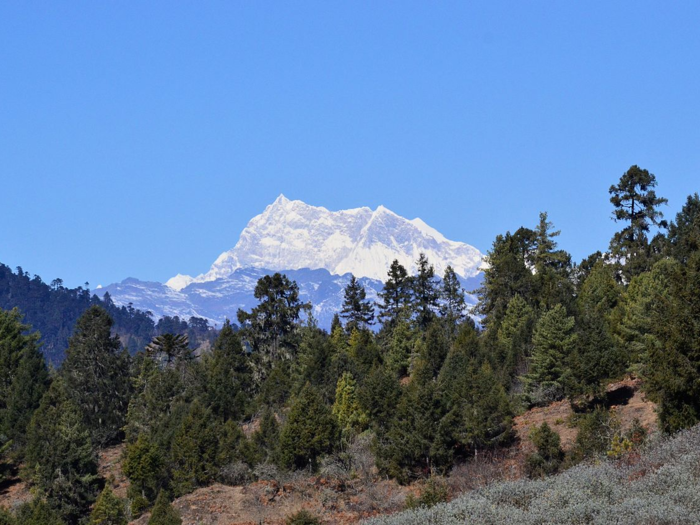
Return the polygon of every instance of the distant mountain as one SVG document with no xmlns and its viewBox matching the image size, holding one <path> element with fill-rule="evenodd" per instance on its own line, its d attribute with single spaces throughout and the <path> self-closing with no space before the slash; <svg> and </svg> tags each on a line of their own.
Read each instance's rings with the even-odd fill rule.
<svg viewBox="0 0 700 525">
<path fill-rule="evenodd" d="M 227 319 L 235 320 L 238 308 L 249 309 L 258 304 L 253 294 L 258 278 L 279 271 L 298 283 L 302 300 L 312 302 L 313 314 L 321 327 L 328 328 L 334 314 L 340 310 L 343 299 L 343 290 L 354 274 L 366 288 L 370 299 L 377 300 L 391 262 L 396 259 L 413 274 L 419 254 L 424 252 L 440 277 L 451 264 L 468 292 L 479 286 L 482 276 L 480 268 L 483 256 L 477 249 L 465 243 L 450 241 L 419 219 L 408 220 L 381 206 L 374 210 L 362 208 L 334 212 L 297 201 L 290 201 L 281 194 L 263 213 L 253 218 L 242 232 L 235 247 L 219 256 L 208 272 L 195 277 L 179 274 L 163 284 L 131 278 L 93 291 L 101 297 L 108 291 L 114 303 L 129 305 L 153 313 L 155 318 L 177 315 L 182 318 L 202 317 L 219 326 Z M 476 299 L 469 295 L 468 302 L 474 304 Z"/>
<path fill-rule="evenodd" d="M 411 272 L 415 271 L 415 263 L 420 253 L 424 253 L 435 267 L 437 275 L 442 275 L 447 265 L 451 265 L 457 274 L 465 278 L 475 277 L 479 272 L 483 256 L 476 248 L 464 243 L 451 241 L 419 219 L 408 220 L 381 206 L 373 211 L 367 207 L 333 212 L 321 207 L 312 206 L 298 200 L 290 201 L 281 194 L 264 212 L 251 220 L 241 234 L 235 247 L 219 256 L 208 272 L 195 278 L 179 274 L 165 284 L 178 291 L 193 282 L 207 282 L 228 277 L 239 268 L 264 268 L 270 270 L 327 269 L 333 276 L 351 273 L 357 277 L 366 277 L 383 281 L 391 263 L 395 258 Z"/>
</svg>

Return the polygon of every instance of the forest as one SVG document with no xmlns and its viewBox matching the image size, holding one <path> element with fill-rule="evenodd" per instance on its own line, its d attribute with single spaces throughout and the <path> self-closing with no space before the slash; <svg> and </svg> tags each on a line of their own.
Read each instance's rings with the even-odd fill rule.
<svg viewBox="0 0 700 525">
<path fill-rule="evenodd" d="M 657 404 L 659 431 L 669 436 L 694 426 L 700 421 L 700 196 L 693 192 L 670 223 L 662 216 L 666 199 L 656 194 L 656 177 L 634 165 L 608 190 L 613 216 L 619 228 L 606 248 L 577 263 L 556 243 L 559 233 L 545 211 L 529 226 L 497 236 L 488 252 L 482 284 L 476 311 L 467 311 L 463 290 L 451 267 L 438 279 L 429 260 L 421 254 L 413 276 L 396 260 L 389 268 L 379 304 L 372 303 L 354 277 L 344 292 L 344 303 L 329 332 L 316 327 L 309 304 L 301 302 L 297 285 L 281 273 L 260 278 L 254 291 L 258 305 L 214 333 L 200 320 L 167 319 L 155 325 L 148 315 L 90 298 L 88 290 L 73 292 L 45 307 L 45 315 L 62 321 L 27 324 L 29 319 L 38 319 L 31 294 L 47 293 L 41 280 L 0 266 L 0 287 L 9 282 L 26 293 L 7 293 L 0 312 L 0 447 L 3 479 L 19 476 L 32 487 L 34 498 L 20 507 L 0 511 L 0 525 L 124 524 L 149 511 L 151 525 L 182 523 L 171 501 L 209 484 L 241 485 L 260 478 L 268 471 L 319 473 L 340 469 L 351 473 L 370 457 L 375 479 L 391 479 L 403 485 L 426 481 L 424 492 L 406 503 L 415 508 L 428 507 L 447 498 L 439 480 L 454 469 L 514 444 L 513 418 L 525 410 L 565 399 L 575 406 L 578 435 L 574 449 L 564 453 L 557 434 L 545 423 L 532 434 L 537 451 L 527 458 L 527 476 L 540 480 L 596 458 L 619 458 L 642 446 L 646 432 L 641 426 L 623 434 L 603 401 L 607 383 L 629 376 L 641 379 L 645 394 Z M 123 469 L 129 481 L 127 498 L 118 498 L 98 469 L 98 451 L 124 442 Z M 67 337 L 65 360 L 55 361 L 44 339 Z M 288 523 L 320 523 L 319 518 L 301 512 Z"/>
</svg>

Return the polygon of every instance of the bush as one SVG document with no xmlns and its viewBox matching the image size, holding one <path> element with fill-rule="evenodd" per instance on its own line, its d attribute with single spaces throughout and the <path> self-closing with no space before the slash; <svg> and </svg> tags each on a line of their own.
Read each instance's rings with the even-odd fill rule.
<svg viewBox="0 0 700 525">
<path fill-rule="evenodd" d="M 311 513 L 305 510 L 301 510 L 286 518 L 285 524 L 288 525 L 321 525 L 321 521 Z"/>
<path fill-rule="evenodd" d="M 447 485 L 444 480 L 434 477 L 429 478 L 421 492 L 420 496 L 416 498 L 410 493 L 406 500 L 406 507 L 410 509 L 421 508 L 430 508 L 440 503 L 444 503 L 448 500 L 449 490 Z"/>
</svg>

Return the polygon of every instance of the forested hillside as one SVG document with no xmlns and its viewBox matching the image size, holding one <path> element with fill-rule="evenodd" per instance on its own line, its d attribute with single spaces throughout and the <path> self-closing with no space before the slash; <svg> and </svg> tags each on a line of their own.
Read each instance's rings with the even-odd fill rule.
<svg viewBox="0 0 700 525">
<path fill-rule="evenodd" d="M 420 482 L 424 489 L 405 504 L 425 508 L 450 497 L 444 479 L 459 470 L 504 450 L 514 442 L 513 417 L 528 409 L 567 399 L 575 410 L 567 424 L 577 428 L 576 444 L 565 453 L 558 434 L 545 422 L 530 436 L 537 450 L 526 459 L 526 474 L 541 479 L 594 457 L 617 462 L 638 454 L 649 430 L 639 423 L 624 431 L 606 402 L 606 383 L 631 375 L 639 379 L 647 396 L 657 403 L 660 429 L 667 435 L 699 423 L 700 412 L 700 197 L 694 193 L 668 225 L 662 216 L 665 199 L 655 194 L 656 178 L 634 165 L 609 189 L 612 209 L 620 228 L 604 254 L 598 251 L 576 265 L 556 241 L 559 233 L 544 211 L 531 225 L 498 236 L 488 253 L 483 286 L 478 290 L 480 327 L 468 318 L 463 289 L 450 266 L 438 282 L 429 259 L 422 254 L 412 275 L 396 260 L 389 269 L 378 305 L 368 301 L 363 287 L 354 277 L 345 289 L 343 308 L 329 333 L 300 318 L 311 305 L 301 302 L 297 285 L 281 273 L 262 277 L 255 288 L 256 307 L 238 313 L 239 330 L 225 324 L 210 349 L 195 352 L 182 332 L 161 330 L 132 357 L 124 348 L 110 304 L 91 304 L 86 292 L 68 294 L 84 304 L 60 368 L 50 376 L 36 342 L 16 311 L 0 314 L 0 416 L 6 477 L 18 474 L 34 489 L 36 498 L 1 518 L 11 524 L 122 523 L 152 511 L 148 523 L 180 523 L 171 501 L 214 483 L 239 485 L 292 473 L 327 476 L 346 488 L 360 475 L 365 485 L 387 478 L 404 485 Z M 110 481 L 98 476 L 97 451 L 123 442 L 123 471 L 129 483 L 124 500 L 115 496 Z M 296 523 L 314 523 L 313 516 L 298 514 Z M 376 501 L 364 511 L 369 515 L 384 508 Z M 508 504 L 495 493 L 486 493 L 491 502 Z"/>
<path fill-rule="evenodd" d="M 87 283 L 83 286 L 72 289 L 64 286 L 61 279 L 55 279 L 48 285 L 37 275 L 31 276 L 19 266 L 14 273 L 8 266 L 0 263 L 0 308 L 8 311 L 17 307 L 24 317 L 23 321 L 41 334 L 41 350 L 49 364 L 57 366 L 62 362 L 72 333 L 79 317 L 91 306 L 95 305 L 104 308 L 113 320 L 113 331 L 119 336 L 124 347 L 133 353 L 142 348 L 157 334 L 170 332 L 188 334 L 191 341 L 211 339 L 208 326 L 203 326 L 204 320 L 192 318 L 189 323 L 178 318 L 163 318 L 156 324 L 149 312 L 143 312 L 130 306 L 116 306 L 107 295 L 102 299 L 91 293 Z"/>
</svg>

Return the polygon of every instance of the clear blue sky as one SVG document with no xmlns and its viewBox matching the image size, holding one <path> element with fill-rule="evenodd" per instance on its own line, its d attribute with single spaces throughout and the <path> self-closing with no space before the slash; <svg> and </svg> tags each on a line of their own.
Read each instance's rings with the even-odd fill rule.
<svg viewBox="0 0 700 525">
<path fill-rule="evenodd" d="M 87 280 L 93 287 L 131 277 L 163 281 L 178 272 L 196 274 L 205 271 L 221 252 L 231 248 L 248 221 L 280 194 L 332 209 L 384 205 L 409 219 L 418 216 L 450 238 L 488 250 L 496 234 L 536 224 L 538 211 L 545 209 L 562 233 L 560 244 L 578 260 L 597 249 L 605 249 L 614 230 L 607 190 L 634 163 L 657 174 L 659 194 L 669 199 L 666 216 L 673 218 L 688 194 L 700 190 L 700 8 L 698 2 L 277 2 L 7 2 L 0 3 L 0 261 L 76 287 Z"/>
</svg>

